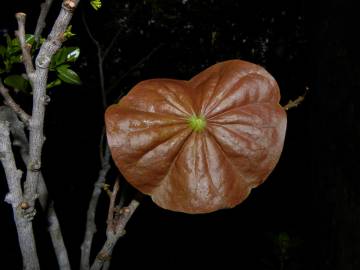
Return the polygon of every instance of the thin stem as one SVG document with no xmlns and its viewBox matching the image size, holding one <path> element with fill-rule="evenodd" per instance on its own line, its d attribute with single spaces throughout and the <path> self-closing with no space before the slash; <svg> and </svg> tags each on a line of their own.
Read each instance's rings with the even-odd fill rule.
<svg viewBox="0 0 360 270">
<path fill-rule="evenodd" d="M 108 54 L 110 52 L 118 38 L 119 37 L 123 30 L 122 28 L 119 28 L 117 32 L 112 39 L 110 43 L 104 52 L 102 56 L 102 60 L 104 61 Z"/>
<path fill-rule="evenodd" d="M 0 81 L 0 94 L 3 96 L 4 100 L 4 104 L 8 105 L 19 117 L 23 123 L 27 126 L 29 125 L 29 121 L 30 117 L 14 100 L 9 93 L 8 89 L 4 86 L 1 80 Z"/>
<path fill-rule="evenodd" d="M 107 107 L 107 101 L 105 89 L 104 71 L 103 68 L 103 60 L 101 48 L 99 46 L 98 50 L 98 54 L 97 52 L 98 58 L 98 64 L 99 74 L 100 84 L 101 94 L 103 109 L 105 110 Z"/>
<path fill-rule="evenodd" d="M 87 22 L 84 12 L 82 12 L 82 20 L 85 27 L 87 33 L 89 37 L 94 44 L 97 50 L 98 66 L 99 74 L 100 86 L 103 109 L 105 110 L 107 106 L 107 101 L 105 87 L 105 83 L 103 65 L 104 58 L 101 46 L 97 39 L 92 34 Z"/>
<path fill-rule="evenodd" d="M 87 218 L 85 234 L 83 242 L 81 246 L 81 265 L 80 270 L 88 270 L 90 267 L 90 254 L 92 245 L 93 237 L 96 231 L 95 217 L 96 211 L 97 206 L 102 187 L 104 186 L 106 176 L 110 168 L 110 151 L 107 145 L 106 147 L 104 155 L 102 162 L 102 167 L 99 174 L 97 181 L 95 182 L 93 192 L 90 200 L 89 207 L 87 213 Z"/>
<path fill-rule="evenodd" d="M 16 17 L 18 24 L 18 30 L 16 31 L 16 35 L 19 40 L 22 52 L 23 62 L 26 70 L 27 76 L 28 74 L 29 79 L 31 79 L 31 74 L 33 74 L 35 70 L 34 69 L 30 52 L 31 51 L 31 47 L 30 45 L 26 43 L 25 32 L 25 28 L 26 14 L 24 13 L 18 12 L 20 13 L 16 13 Z"/>
<path fill-rule="evenodd" d="M 44 28 L 45 28 L 46 24 L 45 20 L 53 2 L 53 0 L 46 0 L 45 2 L 41 4 L 41 9 L 40 14 L 38 18 L 36 27 L 34 35 L 34 39 L 36 44 L 39 44 L 40 38 Z"/>
<path fill-rule="evenodd" d="M 117 194 L 119 190 L 119 181 L 118 178 L 115 182 L 111 195 L 110 200 L 109 206 L 107 224 L 108 222 L 108 228 L 110 228 L 113 230 L 115 230 L 116 229 L 111 227 L 115 224 L 114 223 L 115 203 Z"/>
</svg>

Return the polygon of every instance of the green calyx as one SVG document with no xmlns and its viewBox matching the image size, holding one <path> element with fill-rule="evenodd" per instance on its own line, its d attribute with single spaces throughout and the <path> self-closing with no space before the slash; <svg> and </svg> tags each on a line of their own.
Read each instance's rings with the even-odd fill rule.
<svg viewBox="0 0 360 270">
<path fill-rule="evenodd" d="M 203 116 L 199 116 L 193 115 L 188 120 L 189 125 L 192 130 L 196 132 L 201 132 L 205 129 L 206 125 L 206 120 Z"/>
</svg>

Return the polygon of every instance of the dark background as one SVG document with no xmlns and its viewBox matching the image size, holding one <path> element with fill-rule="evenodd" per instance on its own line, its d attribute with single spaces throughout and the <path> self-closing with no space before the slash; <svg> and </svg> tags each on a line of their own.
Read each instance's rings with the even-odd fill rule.
<svg viewBox="0 0 360 270">
<path fill-rule="evenodd" d="M 43 172 L 56 207 L 73 268 L 77 269 L 88 201 L 99 170 L 99 142 L 103 124 L 103 110 L 101 102 L 97 66 L 96 49 L 86 32 L 81 18 L 83 12 L 93 33 L 105 49 L 119 31 L 116 43 L 105 63 L 105 81 L 110 104 L 141 80 L 158 77 L 188 79 L 206 67 L 226 59 L 239 58 L 262 65 L 276 78 L 280 86 L 283 105 L 310 89 L 303 104 L 288 112 L 288 127 L 283 154 L 276 168 L 265 183 L 253 191 L 249 198 L 236 208 L 203 215 L 189 215 L 167 211 L 159 208 L 146 197 L 129 223 L 126 236 L 119 241 L 113 255 L 113 269 L 137 269 L 144 266 L 153 269 L 205 269 L 212 266 L 221 269 L 360 269 L 360 189 L 358 177 L 358 161 L 360 130 L 359 98 L 360 78 L 358 27 L 358 11 L 353 3 L 345 0 L 313 1 L 295 1 L 165 0 L 104 1 L 102 10 L 95 12 L 84 0 L 72 19 L 73 31 L 78 35 L 66 44 L 80 46 L 81 56 L 74 68 L 80 75 L 84 84 L 80 86 L 66 85 L 50 90 L 51 102 L 47 109 L 45 134 L 47 138 L 43 155 Z M 0 257 L 10 265 L 8 269 L 20 269 L 20 256 L 10 207 L 3 201 L 0 205 Z M 38 14 L 40 1 L 27 1 L 15 0 L 2 4 L 0 12 L 0 31 L 12 35 L 16 27 L 15 12 L 22 11 L 28 14 L 27 30 L 32 33 Z M 40 259 L 44 269 L 57 269 L 49 240 L 43 231 L 46 225 L 40 214 L 35 223 Z M 103 244 L 108 199 L 104 194 L 100 202 L 95 251 Z M 31 97 L 18 93 L 15 98 L 27 106 L 31 105 Z M 60 7 L 55 2 L 48 20 L 50 26 Z M 2 201 L 7 191 L 4 179 L 0 184 L 0 196 Z M 279 239 L 285 239 L 288 245 L 279 244 Z M 129 195 L 132 189 L 123 185 Z"/>
</svg>

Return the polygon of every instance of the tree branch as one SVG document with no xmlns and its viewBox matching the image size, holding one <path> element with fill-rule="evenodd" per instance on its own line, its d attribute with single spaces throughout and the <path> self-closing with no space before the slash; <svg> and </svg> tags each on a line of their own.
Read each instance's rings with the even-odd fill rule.
<svg viewBox="0 0 360 270">
<path fill-rule="evenodd" d="M 102 49 L 100 44 L 97 39 L 93 36 L 89 28 L 84 12 L 82 12 L 82 20 L 85 27 L 87 33 L 89 37 L 96 47 L 97 51 L 98 64 L 99 76 L 100 84 L 101 94 L 103 109 L 105 110 L 107 106 L 107 101 L 105 87 L 105 83 L 103 67 L 103 63 L 104 59 Z"/>
<path fill-rule="evenodd" d="M 110 202 L 108 215 L 107 228 L 106 234 L 107 238 L 102 248 L 98 254 L 90 270 L 100 270 L 106 263 L 106 268 L 108 268 L 110 264 L 111 256 L 114 248 L 117 242 L 121 237 L 125 235 L 125 229 L 126 225 L 139 205 L 139 199 L 133 199 L 127 207 L 119 208 L 115 207 L 115 201 L 119 188 L 119 184 L 117 180 L 114 186 L 111 197 Z"/>
<path fill-rule="evenodd" d="M 63 35 L 73 15 L 73 13 L 79 0 L 64 0 L 61 10 L 46 41 L 42 45 L 35 61 L 36 67 L 33 78 L 31 78 L 33 91 L 33 102 L 32 115 L 29 124 L 29 160 L 27 166 L 27 175 L 24 187 L 24 196 L 30 206 L 34 207 L 34 202 L 37 196 L 37 188 L 41 165 L 41 154 L 44 141 L 43 127 L 44 125 L 45 106 L 47 103 L 46 88 L 49 65 L 52 57 L 60 47 L 63 41 Z"/>
<path fill-rule="evenodd" d="M 14 218 L 17 230 L 18 238 L 23 260 L 23 269 L 28 270 L 35 270 L 40 269 L 32 226 L 32 224 L 26 217 L 25 219 L 23 210 L 26 210 L 28 205 L 24 203 L 23 198 L 21 184 L 21 179 L 22 173 L 16 166 L 14 156 L 12 151 L 9 130 L 9 123 L 5 121 L 0 121 L 0 159 L 3 165 L 6 176 L 9 192 L 6 196 L 6 201 L 12 205 Z"/>
<path fill-rule="evenodd" d="M 83 242 L 81 246 L 81 265 L 80 270 L 88 270 L 90 267 L 90 254 L 93 238 L 96 231 L 95 216 L 97 206 L 100 194 L 105 182 L 105 178 L 110 168 L 110 151 L 108 146 L 106 146 L 104 156 L 102 159 L 102 167 L 99 173 L 98 179 L 95 183 L 89 206 L 87 213 L 87 217 L 86 228 L 85 234 Z"/>
<path fill-rule="evenodd" d="M 66 248 L 64 243 L 62 234 L 59 222 L 53 205 L 53 201 L 48 201 L 48 191 L 43 177 L 40 172 L 38 189 L 39 197 L 39 201 L 41 206 L 43 210 L 47 215 L 48 225 L 48 229 L 54 249 L 60 270 L 71 270 L 70 265 Z M 22 160 L 26 164 L 28 163 L 29 155 L 29 146 L 27 138 L 24 129 L 24 125 L 17 117 L 13 110 L 6 106 L 0 106 L 0 121 L 7 120 L 10 124 L 10 131 L 13 137 L 13 145 L 19 147 Z"/>
<path fill-rule="evenodd" d="M 46 23 L 45 21 L 50 8 L 53 2 L 53 0 L 46 0 L 45 2 L 41 4 L 41 9 L 40 14 L 38 18 L 36 28 L 35 27 L 34 39 L 36 44 L 39 44 L 40 39 L 42 32 L 46 25 Z"/>
<path fill-rule="evenodd" d="M 21 12 L 17 13 L 16 12 L 16 17 L 18 24 L 18 29 L 15 33 L 17 37 L 19 40 L 22 52 L 22 56 L 24 65 L 26 70 L 26 72 L 30 80 L 32 76 L 30 75 L 34 73 L 34 67 L 33 65 L 30 51 L 31 51 L 31 45 L 26 43 L 25 32 L 25 28 L 26 14 Z"/>
<path fill-rule="evenodd" d="M 9 93 L 8 89 L 4 86 L 1 80 L 0 81 L 0 94 L 3 96 L 4 100 L 4 104 L 8 105 L 19 117 L 23 123 L 27 126 L 29 125 L 29 121 L 30 117 L 13 99 Z"/>
</svg>

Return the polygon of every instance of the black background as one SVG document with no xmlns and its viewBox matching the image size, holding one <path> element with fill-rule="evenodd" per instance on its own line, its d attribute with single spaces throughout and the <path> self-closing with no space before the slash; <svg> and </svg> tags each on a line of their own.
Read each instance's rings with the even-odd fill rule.
<svg viewBox="0 0 360 270">
<path fill-rule="evenodd" d="M 360 75 L 357 9 L 351 1 L 234 1 L 218 0 L 158 1 L 103 1 L 103 8 L 95 13 L 85 0 L 73 16 L 73 31 L 78 35 L 67 44 L 81 47 L 81 57 L 73 69 L 79 73 L 83 82 L 82 86 L 65 85 L 49 91 L 51 102 L 47 109 L 45 134 L 47 138 L 43 154 L 43 172 L 60 219 L 73 268 L 77 268 L 85 223 L 87 204 L 99 170 L 99 142 L 103 124 L 103 114 L 98 79 L 96 49 L 86 33 L 81 18 L 83 12 L 94 35 L 105 48 L 119 30 L 119 37 L 105 62 L 106 88 L 112 87 L 120 79 L 108 97 L 109 105 L 141 80 L 158 77 L 187 79 L 208 66 L 222 60 L 239 58 L 263 65 L 278 81 L 282 95 L 282 104 L 303 94 L 307 86 L 310 90 L 304 103 L 288 112 L 288 127 L 283 154 L 276 168 L 265 183 L 253 191 L 247 200 L 235 208 L 204 215 L 190 215 L 162 210 L 146 198 L 129 223 L 126 236 L 120 240 L 114 252 L 112 269 L 137 269 L 143 266 L 156 269 L 205 269 L 212 266 L 223 269 L 360 269 L 360 190 L 357 170 L 360 132 L 359 101 Z M 0 202 L 0 261 L 9 265 L 6 269 L 20 269 L 21 257 L 17 244 L 11 209 L 5 202 Z M 33 31 L 39 10 L 39 1 L 14 1 L 3 3 L 0 10 L 0 31 L 12 35 L 16 27 L 15 12 L 22 11 L 28 14 L 27 30 Z M 57 269 L 49 238 L 44 232 L 45 223 L 40 212 L 35 224 L 39 254 L 43 269 Z M 103 244 L 107 199 L 104 194 L 100 201 L 95 251 Z M 285 267 L 281 268 L 279 248 L 275 240 L 285 234 L 289 236 L 291 245 L 287 251 Z M 31 97 L 18 93 L 15 98 L 27 108 L 31 107 Z M 55 2 L 48 20 L 50 26 L 59 9 L 59 5 Z M 2 201 L 8 189 L 4 179 L 0 184 L 0 195 Z"/>
</svg>

